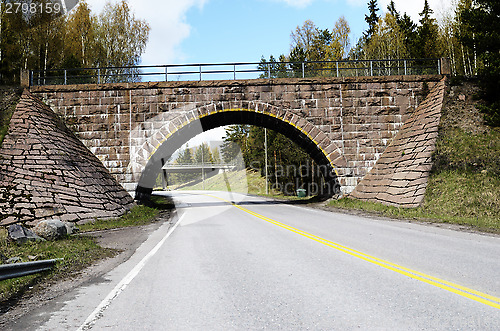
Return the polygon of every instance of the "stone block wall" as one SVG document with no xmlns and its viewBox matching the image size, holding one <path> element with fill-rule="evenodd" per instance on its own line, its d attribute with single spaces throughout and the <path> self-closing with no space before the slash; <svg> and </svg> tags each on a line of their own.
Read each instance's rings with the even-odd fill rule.
<svg viewBox="0 0 500 331">
<path fill-rule="evenodd" d="M 401 127 L 423 100 L 423 94 L 427 88 L 432 89 L 442 76 L 393 76 L 389 77 L 367 77 L 284 79 L 267 79 L 227 81 L 175 82 L 161 82 L 93 85 L 43 86 L 32 87 L 31 91 L 45 100 L 48 105 L 65 119 L 81 140 L 103 163 L 119 182 L 131 191 L 138 180 L 137 169 L 144 169 L 145 164 L 140 163 L 138 168 L 132 163 L 138 153 L 146 162 L 156 151 L 159 143 L 191 119 L 200 117 L 207 108 L 222 111 L 244 110 L 257 112 L 261 109 L 272 108 L 300 119 L 301 127 L 315 127 L 327 138 L 317 144 L 325 151 L 337 170 L 343 193 L 350 193 L 362 178 L 370 171 Z"/>
<path fill-rule="evenodd" d="M 119 217 L 132 207 L 134 203 L 130 195 L 121 187 L 100 162 L 66 126 L 60 118 L 48 107 L 26 90 L 23 94 L 12 117 L 9 131 L 0 150 L 0 225 L 7 225 L 19 222 L 32 225 L 43 219 L 55 217 L 65 221 L 88 221 L 96 218 L 105 219 Z"/>
<path fill-rule="evenodd" d="M 440 121 L 446 84 L 443 78 L 433 89 L 426 99 L 404 125 L 378 160 L 375 165 L 349 196 L 363 200 L 379 202 L 389 205 L 407 207 L 417 207 L 423 202 L 429 174 L 432 167 L 432 154 L 435 149 L 435 144 L 438 134 L 438 128 Z"/>
</svg>

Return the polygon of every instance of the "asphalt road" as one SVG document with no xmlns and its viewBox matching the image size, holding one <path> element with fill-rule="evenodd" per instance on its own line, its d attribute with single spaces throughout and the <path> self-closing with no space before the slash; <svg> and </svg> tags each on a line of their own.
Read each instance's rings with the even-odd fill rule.
<svg viewBox="0 0 500 331">
<path fill-rule="evenodd" d="M 132 258 L 105 276 L 102 282 L 82 288 L 57 311 L 51 312 L 46 323 L 35 328 L 45 330 L 70 329 L 121 330 L 324 330 L 374 329 L 379 330 L 498 330 L 500 325 L 500 238 L 425 225 L 360 217 L 280 204 L 261 198 L 224 193 L 174 192 L 179 220 L 173 228 L 160 228 L 137 251 Z"/>
</svg>

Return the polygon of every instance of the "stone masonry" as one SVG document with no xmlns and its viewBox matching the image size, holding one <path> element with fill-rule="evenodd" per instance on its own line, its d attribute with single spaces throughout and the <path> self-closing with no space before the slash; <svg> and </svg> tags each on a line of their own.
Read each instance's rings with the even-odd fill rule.
<svg viewBox="0 0 500 331">
<path fill-rule="evenodd" d="M 399 131 L 372 169 L 357 186 L 350 196 L 358 199 L 379 202 L 388 205 L 404 207 L 418 207 L 423 201 L 429 174 L 432 167 L 432 154 L 435 149 L 435 143 L 437 138 L 446 83 L 444 79 L 432 89 L 429 95 Z"/>
<path fill-rule="evenodd" d="M 252 113 L 276 119 L 293 127 L 316 145 L 336 170 L 343 194 L 352 192 L 358 183 L 373 167 L 404 123 L 410 118 L 424 98 L 426 91 L 433 88 L 443 76 L 431 76 L 348 77 L 342 78 L 268 79 L 225 81 L 125 83 L 119 84 L 48 86 L 31 86 L 31 92 L 43 98 L 54 111 L 62 116 L 83 142 L 103 163 L 106 167 L 127 190 L 134 190 L 141 179 L 141 173 L 155 160 L 155 154 L 175 132 L 200 119 L 213 119 L 212 127 L 230 124 L 217 121 L 221 113 Z M 246 124 L 255 124 L 250 116 L 245 116 Z M 174 152 L 162 149 L 162 153 L 170 154 Z M 166 158 L 170 155 L 160 155 Z"/>
<path fill-rule="evenodd" d="M 96 218 L 105 219 L 121 216 L 134 204 L 133 199 L 116 181 L 98 160 L 65 125 L 61 119 L 47 106 L 25 90 L 12 117 L 9 131 L 0 150 L 0 225 L 7 225 L 20 222 L 31 226 L 44 218 L 58 218 L 64 221 L 88 221 Z"/>
</svg>

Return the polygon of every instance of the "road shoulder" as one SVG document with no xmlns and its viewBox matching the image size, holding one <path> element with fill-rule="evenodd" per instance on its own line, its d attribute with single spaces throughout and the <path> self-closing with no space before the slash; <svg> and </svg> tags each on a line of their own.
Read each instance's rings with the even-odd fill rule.
<svg viewBox="0 0 500 331">
<path fill-rule="evenodd" d="M 146 225 L 107 230 L 103 230 L 85 233 L 80 235 L 92 236 L 100 246 L 117 250 L 119 253 L 113 257 L 101 260 L 91 265 L 75 274 L 69 279 L 65 279 L 54 281 L 44 281 L 30 288 L 14 305 L 7 307 L 1 307 L 5 312 L 0 315 L 0 329 L 5 330 L 17 330 L 28 324 L 34 324 L 39 325 L 50 318 L 50 314 L 45 313 L 48 311 L 53 311 L 59 300 L 63 296 L 67 295 L 76 289 L 82 286 L 86 286 L 104 281 L 103 276 L 128 260 L 145 241 L 157 230 L 163 225 L 172 221 L 172 216 L 161 216 L 153 223 Z"/>
</svg>

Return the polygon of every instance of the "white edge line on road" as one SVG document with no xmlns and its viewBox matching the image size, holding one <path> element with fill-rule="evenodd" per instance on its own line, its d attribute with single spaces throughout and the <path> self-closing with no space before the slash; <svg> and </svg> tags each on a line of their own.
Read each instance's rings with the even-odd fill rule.
<svg viewBox="0 0 500 331">
<path fill-rule="evenodd" d="M 102 317 L 104 312 L 109 306 L 114 299 L 123 291 L 138 274 L 149 260 L 154 256 L 167 239 L 181 222 L 186 214 L 184 213 L 178 220 L 175 224 L 155 247 L 122 279 L 110 293 L 106 296 L 92 313 L 88 317 L 85 321 L 78 329 L 78 331 L 88 330 L 91 329 L 98 319 Z"/>
</svg>

